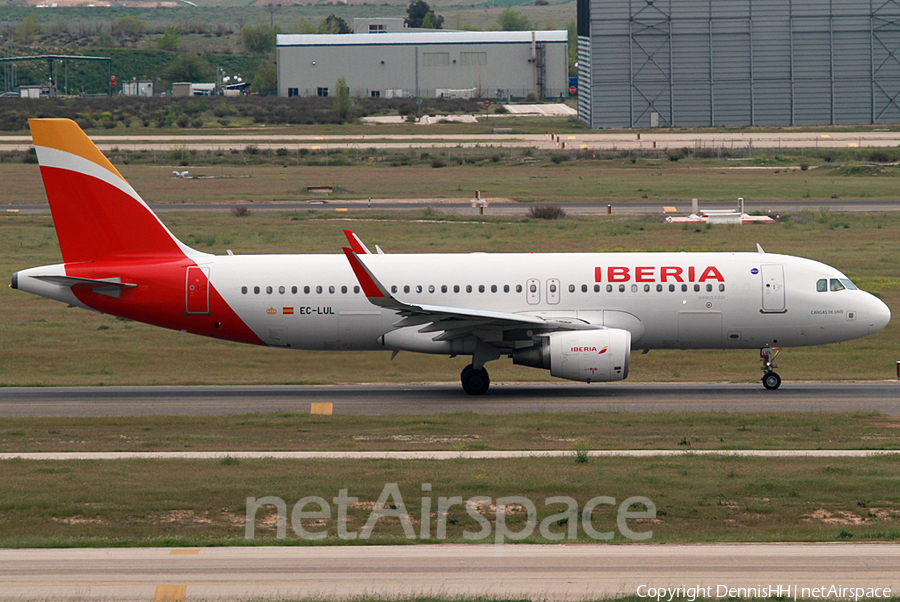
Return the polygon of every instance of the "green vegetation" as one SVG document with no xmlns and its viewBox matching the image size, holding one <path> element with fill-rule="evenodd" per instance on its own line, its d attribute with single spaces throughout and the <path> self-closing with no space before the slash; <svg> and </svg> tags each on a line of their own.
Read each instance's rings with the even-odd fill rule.
<svg viewBox="0 0 900 602">
<path fill-rule="evenodd" d="M 576 500 L 579 508 L 596 496 L 613 496 L 616 506 L 600 505 L 592 513 L 592 525 L 599 531 L 614 529 L 617 505 L 632 496 L 645 496 L 656 505 L 656 518 L 628 521 L 633 531 L 652 531 L 653 542 L 899 540 L 900 501 L 897 457 L 794 459 L 787 463 L 753 458 L 684 456 L 668 458 L 592 458 L 589 463 L 576 463 L 572 457 L 505 460 L 396 461 L 390 460 L 331 461 L 255 460 L 1 461 L 5 484 L 0 493 L 0 547 L 81 546 L 163 546 L 308 544 L 289 529 L 287 539 L 276 539 L 274 509 L 270 505 L 257 512 L 254 540 L 244 540 L 247 497 L 277 496 L 288 504 L 288 513 L 303 496 L 319 496 L 330 501 L 343 489 L 359 500 L 348 505 L 348 531 L 359 531 L 387 483 L 396 483 L 419 536 L 423 496 L 431 496 L 435 513 L 438 497 L 525 496 L 537 506 L 539 521 L 566 509 L 566 505 L 545 503 L 546 498 L 563 494 Z M 446 516 L 447 541 L 464 543 L 463 531 L 479 532 L 479 526 L 462 505 L 455 505 Z M 398 518 L 381 518 L 367 543 L 407 543 Z M 337 543 L 334 506 L 331 519 L 304 524 L 310 531 L 327 532 L 327 538 L 316 543 Z M 510 531 L 524 528 L 525 511 L 512 508 L 505 519 Z M 485 519 L 494 522 L 494 507 L 486 502 L 478 507 Z M 525 543 L 545 542 L 537 529 Z M 434 541 L 436 517 L 431 515 L 431 536 L 418 541 Z M 582 527 L 579 520 L 578 541 L 589 542 Z M 550 532 L 565 533 L 566 525 L 554 524 Z M 422 494 L 422 483 L 433 484 L 429 494 Z M 617 530 L 613 542 L 627 542 Z"/>
<path fill-rule="evenodd" d="M 407 416 L 314 415 L 307 413 L 281 413 L 199 417 L 183 416 L 59 418 L 5 418 L 0 437 L 0 452 L 175 451 L 409 451 L 432 450 L 469 451 L 502 450 L 572 450 L 574 454 L 592 449 L 665 449 L 687 451 L 711 450 L 850 449 L 879 450 L 900 448 L 900 440 L 896 436 L 900 418 L 871 412 L 841 414 L 783 413 L 752 414 L 650 413 L 608 413 L 604 412 L 484 414 L 461 413 Z"/>
</svg>

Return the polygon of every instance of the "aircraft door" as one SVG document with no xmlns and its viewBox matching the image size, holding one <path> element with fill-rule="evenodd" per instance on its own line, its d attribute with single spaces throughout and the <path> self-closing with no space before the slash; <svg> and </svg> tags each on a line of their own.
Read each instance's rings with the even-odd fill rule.
<svg viewBox="0 0 900 602">
<path fill-rule="evenodd" d="M 187 268 L 186 275 L 186 314 L 193 315 L 198 315 L 209 314 L 209 268 L 204 268 L 193 266 Z"/>
<path fill-rule="evenodd" d="M 547 304 L 558 304 L 560 299 L 560 281 L 557 279 L 549 279 L 547 282 Z"/>
<path fill-rule="evenodd" d="M 540 281 L 536 279 L 529 279 L 526 283 L 526 296 L 528 304 L 535 305 L 540 302 Z"/>
<path fill-rule="evenodd" d="M 762 312 L 783 313 L 786 311 L 785 304 L 785 290 L 783 265 L 761 265 L 762 295 Z"/>
</svg>

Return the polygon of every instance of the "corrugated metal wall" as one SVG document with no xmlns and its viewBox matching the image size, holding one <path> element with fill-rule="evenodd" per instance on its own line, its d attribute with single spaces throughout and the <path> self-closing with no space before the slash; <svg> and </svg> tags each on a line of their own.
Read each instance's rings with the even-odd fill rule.
<svg viewBox="0 0 900 602">
<path fill-rule="evenodd" d="M 578 1 L 579 88 L 579 118 L 592 127 L 713 126 L 891 123 L 900 121 L 900 0 L 582 0 Z"/>
</svg>

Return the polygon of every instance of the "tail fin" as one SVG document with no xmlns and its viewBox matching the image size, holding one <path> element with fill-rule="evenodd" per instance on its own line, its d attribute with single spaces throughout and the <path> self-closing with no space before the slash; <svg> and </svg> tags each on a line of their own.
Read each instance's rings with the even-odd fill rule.
<svg viewBox="0 0 900 602">
<path fill-rule="evenodd" d="M 69 263 L 109 260 L 192 256 L 199 254 L 177 240 L 75 122 L 67 119 L 30 119 L 29 123 L 64 262 Z"/>
</svg>

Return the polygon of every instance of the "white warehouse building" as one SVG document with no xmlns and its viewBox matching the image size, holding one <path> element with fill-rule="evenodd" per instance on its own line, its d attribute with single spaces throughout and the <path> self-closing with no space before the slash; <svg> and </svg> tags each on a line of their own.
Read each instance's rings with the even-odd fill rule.
<svg viewBox="0 0 900 602">
<path fill-rule="evenodd" d="M 534 91 L 539 97 L 557 98 L 568 94 L 568 32 L 564 30 L 552 31 L 483 32 L 434 30 L 426 32 L 328 35 L 277 35 L 278 94 L 285 97 L 334 95 L 336 80 L 344 78 L 353 96 L 393 97 L 523 97 Z"/>
</svg>

